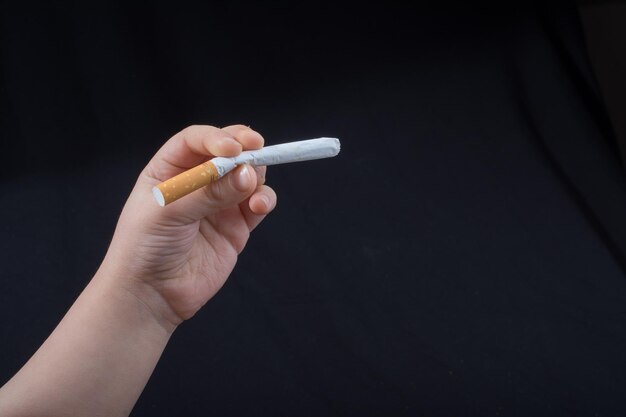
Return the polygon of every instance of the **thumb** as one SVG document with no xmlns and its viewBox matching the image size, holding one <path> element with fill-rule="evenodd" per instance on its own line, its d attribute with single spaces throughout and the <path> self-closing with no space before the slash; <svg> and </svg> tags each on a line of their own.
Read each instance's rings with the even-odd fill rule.
<svg viewBox="0 0 626 417">
<path fill-rule="evenodd" d="M 177 215 L 185 218 L 192 222 L 199 220 L 211 214 L 226 208 L 232 207 L 237 205 L 249 197 L 255 191 L 257 184 L 257 179 L 255 170 L 250 166 L 246 164 L 238 167 L 219 180 L 215 181 L 183 198 L 172 203 L 161 210 L 166 210 L 170 207 L 176 211 Z"/>
</svg>

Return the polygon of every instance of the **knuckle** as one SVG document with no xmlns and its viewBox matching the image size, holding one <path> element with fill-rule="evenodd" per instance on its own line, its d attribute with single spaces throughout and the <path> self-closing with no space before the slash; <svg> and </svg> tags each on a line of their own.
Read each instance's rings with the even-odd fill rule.
<svg viewBox="0 0 626 417">
<path fill-rule="evenodd" d="M 193 132 L 199 129 L 200 127 L 200 125 L 194 124 L 195 125 L 190 125 L 184 128 L 181 132 L 182 133 L 189 134 L 187 133 Z"/>
<path fill-rule="evenodd" d="M 156 164 L 154 160 L 150 160 L 146 166 L 144 170 L 140 175 L 140 177 L 145 174 L 146 175 L 151 178 L 156 178 L 154 179 L 162 180 L 162 176 L 157 164 Z"/>
<path fill-rule="evenodd" d="M 186 136 L 204 136 L 213 133 L 218 129 L 213 126 L 207 125 L 194 124 L 186 127 L 180 133 Z"/>
<path fill-rule="evenodd" d="M 235 130 L 239 130 L 248 129 L 248 127 L 242 124 L 236 124 L 228 126 L 228 128 Z"/>
<path fill-rule="evenodd" d="M 194 137 L 195 133 L 199 130 L 197 125 L 190 125 L 181 130 L 175 137 L 178 137 L 178 139 L 184 141 L 182 142 L 187 142 Z"/>
<path fill-rule="evenodd" d="M 223 186 L 221 181 L 217 181 L 210 184 L 204 188 L 205 193 L 209 201 L 217 203 L 223 202 L 224 198 L 224 191 Z"/>
</svg>

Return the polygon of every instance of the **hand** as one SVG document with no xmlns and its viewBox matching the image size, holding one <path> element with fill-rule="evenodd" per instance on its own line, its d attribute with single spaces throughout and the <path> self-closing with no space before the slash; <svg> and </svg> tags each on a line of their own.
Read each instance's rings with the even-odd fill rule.
<svg viewBox="0 0 626 417">
<path fill-rule="evenodd" d="M 141 173 L 122 211 L 113 239 L 102 266 L 117 284 L 139 299 L 163 326 L 171 330 L 183 321 L 193 316 L 223 285 L 234 267 L 238 255 L 243 249 L 251 232 L 276 205 L 276 195 L 272 189 L 264 185 L 265 167 L 253 168 L 247 165 L 239 167 L 221 179 L 164 207 L 160 207 L 154 200 L 151 190 L 153 186 L 209 159 L 214 156 L 237 156 L 242 150 L 259 149 L 265 143 L 261 135 L 246 126 L 236 125 L 221 129 L 210 126 L 191 126 L 178 133 L 165 143 Z"/>
</svg>

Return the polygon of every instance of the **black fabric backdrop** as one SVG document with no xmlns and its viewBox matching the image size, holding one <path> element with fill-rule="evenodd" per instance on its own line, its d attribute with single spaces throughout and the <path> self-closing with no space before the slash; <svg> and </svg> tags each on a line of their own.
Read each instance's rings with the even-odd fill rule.
<svg viewBox="0 0 626 417">
<path fill-rule="evenodd" d="M 225 287 L 197 316 L 177 330 L 134 411 L 134 416 L 511 415 L 623 415 L 626 411 L 626 195 L 618 151 L 590 69 L 575 6 L 509 11 L 447 5 L 439 8 L 360 5 L 350 10 L 310 3 L 279 7 L 208 3 L 192 7 L 171 2 L 147 6 L 70 4 L 7 10 L 0 16 L 0 112 L 2 132 L 0 214 L 0 381 L 8 380 L 45 339 L 96 270 L 106 250 L 119 212 L 139 172 L 163 141 L 189 124 L 248 124 L 262 133 L 269 144 L 321 136 L 341 137 L 343 153 L 336 159 L 270 168 L 267 179 L 280 196 L 277 209 L 254 234 Z"/>
</svg>

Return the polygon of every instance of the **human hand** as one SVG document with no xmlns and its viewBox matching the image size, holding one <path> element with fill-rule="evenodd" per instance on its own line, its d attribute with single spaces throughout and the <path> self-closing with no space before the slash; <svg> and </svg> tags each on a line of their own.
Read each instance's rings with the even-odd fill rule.
<svg viewBox="0 0 626 417">
<path fill-rule="evenodd" d="M 153 186 L 205 161 L 214 156 L 236 156 L 243 150 L 259 149 L 264 145 L 262 136 L 246 126 L 234 125 L 221 129 L 210 126 L 191 126 L 178 133 L 165 143 L 141 173 L 122 211 L 110 246 L 101 268 L 106 269 L 108 278 L 140 300 L 162 325 L 171 330 L 183 321 L 193 316 L 223 285 L 234 267 L 238 255 L 243 249 L 251 232 L 276 205 L 276 195 L 272 189 L 264 184 L 266 167 L 241 166 L 218 181 L 210 184 L 167 206 L 161 207 L 154 201 L 151 190 Z"/>
</svg>

